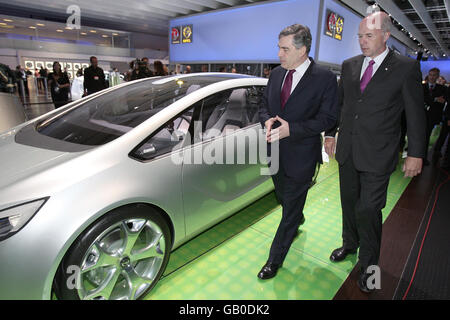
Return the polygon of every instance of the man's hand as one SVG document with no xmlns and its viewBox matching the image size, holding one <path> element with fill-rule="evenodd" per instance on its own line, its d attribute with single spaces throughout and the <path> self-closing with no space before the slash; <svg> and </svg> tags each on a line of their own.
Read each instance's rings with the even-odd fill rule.
<svg viewBox="0 0 450 320">
<path fill-rule="evenodd" d="M 269 118 L 265 123 L 266 133 L 266 138 L 268 137 L 271 131 L 271 129 L 276 120 L 276 119 L 274 116 L 273 118 Z"/>
<path fill-rule="evenodd" d="M 336 144 L 336 139 L 333 137 L 325 137 L 324 145 L 325 149 L 326 152 L 329 157 L 332 158 L 334 157 Z"/>
<path fill-rule="evenodd" d="M 402 171 L 405 172 L 404 178 L 405 177 L 412 177 L 416 176 L 421 173 L 423 160 L 420 158 L 411 157 L 407 157 L 403 166 Z"/>
<path fill-rule="evenodd" d="M 267 137 L 266 137 L 268 142 L 273 142 L 287 137 L 290 135 L 288 122 L 278 116 L 274 117 L 276 118 L 272 118 L 266 121 L 266 123 L 272 119 L 275 119 L 272 123 L 276 121 L 280 122 L 281 124 L 278 128 L 268 131 L 267 132 Z"/>
<path fill-rule="evenodd" d="M 441 97 L 436 97 L 435 100 L 440 103 L 443 104 L 445 103 L 445 100 L 443 96 L 439 96 Z"/>
</svg>

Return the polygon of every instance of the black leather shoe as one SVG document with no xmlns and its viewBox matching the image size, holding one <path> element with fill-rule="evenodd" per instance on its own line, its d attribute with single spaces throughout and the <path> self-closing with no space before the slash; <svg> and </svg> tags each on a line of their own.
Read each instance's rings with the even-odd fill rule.
<svg viewBox="0 0 450 320">
<path fill-rule="evenodd" d="M 367 285 L 367 281 L 370 274 L 365 273 L 364 270 L 361 270 L 360 273 L 357 283 L 358 286 L 361 291 L 365 293 L 370 293 L 374 291 L 376 289 L 369 289 Z"/>
<path fill-rule="evenodd" d="M 280 266 L 280 265 L 272 263 L 267 262 L 262 268 L 258 274 L 258 278 L 259 278 L 263 280 L 269 279 L 275 277 Z"/>
<path fill-rule="evenodd" d="M 357 249 L 345 249 L 344 247 L 340 247 L 340 248 L 334 250 L 331 255 L 330 258 L 331 261 L 338 262 L 344 260 L 348 254 L 355 254 L 357 251 Z"/>
</svg>

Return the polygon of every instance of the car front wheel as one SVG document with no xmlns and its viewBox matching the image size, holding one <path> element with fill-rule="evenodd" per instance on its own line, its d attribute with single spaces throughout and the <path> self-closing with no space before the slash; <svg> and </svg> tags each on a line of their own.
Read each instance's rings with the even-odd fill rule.
<svg viewBox="0 0 450 320">
<path fill-rule="evenodd" d="M 144 205 L 134 205 L 114 210 L 98 220 L 80 235 L 68 251 L 60 265 L 54 283 L 54 291 L 58 299 L 106 300 L 133 300 L 142 298 L 154 287 L 166 268 L 171 248 L 171 239 L 170 230 L 166 222 L 158 212 Z"/>
</svg>

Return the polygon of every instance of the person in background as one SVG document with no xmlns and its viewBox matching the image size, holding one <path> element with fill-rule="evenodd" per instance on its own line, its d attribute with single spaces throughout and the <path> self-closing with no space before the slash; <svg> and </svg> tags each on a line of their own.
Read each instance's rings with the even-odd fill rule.
<svg viewBox="0 0 450 320">
<path fill-rule="evenodd" d="M 185 74 L 190 74 L 191 72 L 191 66 L 189 65 L 187 65 L 185 69 L 185 73 L 184 71 Z"/>
<path fill-rule="evenodd" d="M 161 61 L 157 60 L 155 60 L 154 63 L 154 76 L 165 76 L 169 73 L 164 70 L 164 66 Z"/>
<path fill-rule="evenodd" d="M 202 65 L 201 70 L 201 72 L 208 72 L 208 65 Z"/>
<path fill-rule="evenodd" d="M 7 65 L 0 63 L 0 92 L 13 93 L 15 88 L 14 84 L 16 81 L 14 72 Z"/>
<path fill-rule="evenodd" d="M 226 67 L 220 67 L 219 70 L 219 72 L 221 72 L 225 73 L 226 71 Z"/>
<path fill-rule="evenodd" d="M 446 79 L 441 74 L 436 81 L 436 83 L 444 86 L 448 86 L 447 83 Z"/>
<path fill-rule="evenodd" d="M 90 59 L 91 66 L 84 70 L 84 95 L 89 95 L 107 88 L 104 72 L 102 68 L 98 67 L 98 59 L 93 55 Z"/>
<path fill-rule="evenodd" d="M 56 61 L 53 64 L 53 72 L 48 75 L 48 87 L 50 88 L 52 100 L 56 109 L 68 103 L 69 101 L 70 82 L 67 73 L 62 72 L 60 63 Z"/>
<path fill-rule="evenodd" d="M 44 91 L 45 89 L 45 87 L 47 79 L 46 79 L 48 74 L 48 70 L 41 65 L 41 67 L 39 71 L 40 76 L 39 81 L 40 82 L 42 87 Z"/>
<path fill-rule="evenodd" d="M 442 147 L 443 147 L 448 136 L 449 136 L 450 130 L 449 121 L 450 123 L 450 116 L 449 97 L 450 89 L 447 85 L 446 80 L 443 76 L 439 76 L 437 80 L 436 79 L 436 84 L 441 86 L 444 88 L 443 95 L 445 102 L 444 101 L 442 124 L 440 134 L 435 144 L 434 149 L 432 161 L 435 163 L 438 159 L 444 155 L 444 163 L 448 163 L 447 158 L 449 157 L 445 154 L 449 154 L 449 148 L 447 143 L 447 152 L 441 152 Z"/>
<path fill-rule="evenodd" d="M 424 101 L 426 113 L 427 126 L 426 137 L 426 155 L 428 150 L 430 139 L 431 134 L 435 125 L 440 124 L 442 120 L 444 107 L 446 102 L 446 86 L 441 85 L 436 82 L 440 74 L 440 70 L 437 68 L 431 68 L 428 73 L 428 80 L 427 84 L 423 84 L 423 89 Z M 433 152 L 433 160 L 440 157 L 440 150 L 443 144 L 439 144 L 435 143 L 435 148 Z M 425 158 L 424 164 L 427 165 L 430 163 Z"/>
<path fill-rule="evenodd" d="M 145 77 L 150 77 L 154 76 L 153 72 L 150 70 L 150 66 L 149 59 L 147 57 L 145 57 L 141 60 L 145 67 L 144 69 L 143 67 L 144 74 L 147 76 Z"/>
<path fill-rule="evenodd" d="M 15 73 L 17 83 L 19 88 L 19 94 L 21 94 L 21 86 L 23 86 L 24 90 L 26 96 L 29 96 L 29 92 L 27 80 L 27 75 L 25 71 L 21 66 L 22 65 L 18 65 L 17 67 L 16 65 L 16 75 Z"/>
<path fill-rule="evenodd" d="M 78 100 L 82 98 L 83 97 L 84 89 L 83 85 L 84 81 L 84 78 L 82 69 L 78 69 L 76 75 L 75 79 L 72 81 L 71 90 L 72 101 Z"/>
<path fill-rule="evenodd" d="M 146 78 L 153 76 L 153 72 L 150 71 L 145 62 L 142 61 L 137 59 L 134 63 L 134 69 L 131 75 L 131 80 L 136 80 Z"/>
<path fill-rule="evenodd" d="M 237 71 L 235 67 L 232 67 L 231 69 L 231 73 L 237 73 Z"/>
</svg>

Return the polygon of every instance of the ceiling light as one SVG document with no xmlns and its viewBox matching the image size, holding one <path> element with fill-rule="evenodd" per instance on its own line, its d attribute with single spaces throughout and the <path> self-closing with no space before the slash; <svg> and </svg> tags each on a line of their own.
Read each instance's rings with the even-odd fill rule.
<svg viewBox="0 0 450 320">
<path fill-rule="evenodd" d="M 102 35 L 102 37 L 107 38 L 109 36 L 107 35 Z"/>
<path fill-rule="evenodd" d="M 91 33 L 97 33 L 97 31 L 95 30 L 90 30 Z"/>
<path fill-rule="evenodd" d="M 0 25 L 2 25 L 6 26 L 8 24 L 4 23 L 0 23 Z"/>
<path fill-rule="evenodd" d="M 13 20 L 9 19 L 3 19 L 3 21 L 8 22 L 13 22 Z"/>
<path fill-rule="evenodd" d="M 36 27 L 34 26 L 29 26 L 30 29 L 36 29 Z"/>
<path fill-rule="evenodd" d="M 63 30 L 59 29 L 58 29 L 55 31 L 61 33 L 64 32 Z"/>
<path fill-rule="evenodd" d="M 70 27 L 65 27 L 66 30 L 72 30 L 74 28 Z"/>
<path fill-rule="evenodd" d="M 113 36 L 118 36 L 120 34 L 116 33 L 112 33 Z"/>
<path fill-rule="evenodd" d="M 39 23 L 38 23 L 35 25 L 43 27 L 44 25 L 45 27 L 45 24 Z"/>
<path fill-rule="evenodd" d="M 86 32 L 82 32 L 79 34 L 83 35 L 87 35 L 87 33 Z"/>
</svg>

